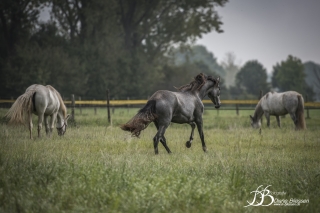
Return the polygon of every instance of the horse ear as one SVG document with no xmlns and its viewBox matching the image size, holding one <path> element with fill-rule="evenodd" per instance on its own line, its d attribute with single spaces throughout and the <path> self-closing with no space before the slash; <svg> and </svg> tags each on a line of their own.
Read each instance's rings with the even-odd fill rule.
<svg viewBox="0 0 320 213">
<path fill-rule="evenodd" d="M 69 113 L 65 119 L 65 121 L 68 121 L 69 117 L 70 119 L 70 115 Z"/>
<path fill-rule="evenodd" d="M 216 80 L 218 81 L 216 82 L 220 82 L 220 76 L 218 76 Z"/>
<path fill-rule="evenodd" d="M 253 118 L 250 114 L 250 118 L 253 122 Z"/>
</svg>

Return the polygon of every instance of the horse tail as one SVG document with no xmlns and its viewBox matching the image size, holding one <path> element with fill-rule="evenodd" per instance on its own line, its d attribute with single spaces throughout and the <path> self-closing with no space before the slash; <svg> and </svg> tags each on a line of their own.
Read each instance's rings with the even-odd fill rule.
<svg viewBox="0 0 320 213">
<path fill-rule="evenodd" d="M 156 101 L 154 100 L 149 100 L 145 106 L 141 109 L 138 112 L 130 121 L 125 124 L 123 124 L 120 128 L 125 131 L 130 131 L 132 134 L 132 136 L 140 137 L 139 136 L 142 130 L 146 129 L 148 125 L 152 122 L 157 118 L 156 111 Z"/>
<path fill-rule="evenodd" d="M 301 95 L 296 96 L 298 97 L 298 107 L 296 111 L 296 116 L 297 120 L 296 127 L 297 130 L 301 130 L 306 129 L 306 126 L 304 114 L 304 101 Z"/>
<path fill-rule="evenodd" d="M 25 124 L 27 116 L 30 116 L 32 112 L 33 107 L 33 103 L 32 98 L 36 91 L 34 90 L 27 90 L 23 95 L 19 96 L 5 115 L 5 118 L 8 119 L 8 123 L 17 125 L 18 124 Z"/>
</svg>

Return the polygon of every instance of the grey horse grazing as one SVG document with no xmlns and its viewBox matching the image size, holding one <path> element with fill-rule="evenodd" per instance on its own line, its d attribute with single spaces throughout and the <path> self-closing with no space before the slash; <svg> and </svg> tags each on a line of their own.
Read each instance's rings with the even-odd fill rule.
<svg viewBox="0 0 320 213">
<path fill-rule="evenodd" d="M 294 91 L 287 91 L 289 92 L 278 93 L 274 92 L 270 92 L 261 98 L 256 107 L 255 112 L 253 118 L 250 114 L 252 128 L 261 128 L 261 118 L 264 113 L 267 120 L 267 126 L 270 127 L 270 115 L 276 116 L 277 122 L 280 128 L 280 118 L 279 116 L 288 114 L 289 113 L 295 125 L 296 130 L 306 129 L 304 114 L 304 100 L 301 94 Z"/>
<path fill-rule="evenodd" d="M 9 124 L 23 124 L 28 122 L 29 126 L 30 138 L 32 138 L 32 130 L 33 126 L 32 119 L 32 113 L 38 116 L 38 136 L 39 138 L 42 127 L 43 120 L 45 122 L 45 126 L 47 135 L 50 136 L 51 133 L 57 118 L 57 127 L 58 135 L 62 135 L 66 132 L 67 124 L 67 120 L 69 119 L 69 115 L 67 115 L 67 110 L 59 93 L 59 92 L 49 85 L 45 86 L 35 84 L 28 87 L 25 93 L 18 97 L 12 106 L 6 114 L 5 117 L 9 119 Z M 51 119 L 49 125 L 48 121 L 49 116 Z"/>
<path fill-rule="evenodd" d="M 157 129 L 157 133 L 153 139 L 155 154 L 158 154 L 158 145 L 159 141 L 162 143 L 168 153 L 172 153 L 167 145 L 165 136 L 164 135 L 166 130 L 170 124 L 170 122 L 182 124 L 185 123 L 189 123 L 192 129 L 189 141 L 186 142 L 186 146 L 190 149 L 196 125 L 201 139 L 203 151 L 206 151 L 206 147 L 204 139 L 202 115 L 204 110 L 204 106 L 201 100 L 207 95 L 218 109 L 220 106 L 220 89 L 219 85 L 220 77 L 216 79 L 210 76 L 200 73 L 195 78 L 191 83 L 178 88 L 178 92 L 173 92 L 165 90 L 159 90 L 152 95 L 145 106 L 127 123 L 121 126 L 122 130 L 129 131 L 133 134 L 131 135 L 138 137 L 142 131 L 147 127 L 149 123 L 154 122 Z"/>
</svg>

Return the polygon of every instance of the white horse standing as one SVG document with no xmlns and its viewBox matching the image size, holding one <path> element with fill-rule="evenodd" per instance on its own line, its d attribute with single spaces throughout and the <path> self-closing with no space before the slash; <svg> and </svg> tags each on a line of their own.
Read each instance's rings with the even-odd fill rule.
<svg viewBox="0 0 320 213">
<path fill-rule="evenodd" d="M 67 110 L 59 93 L 59 92 L 49 85 L 46 86 L 35 84 L 27 88 L 25 93 L 18 97 L 14 103 L 5 116 L 9 119 L 9 124 L 24 124 L 28 121 L 30 134 L 30 139 L 32 139 L 32 130 L 33 126 L 32 119 L 32 113 L 38 116 L 38 136 L 39 138 L 42 127 L 43 120 L 45 122 L 46 134 L 50 137 L 52 131 L 54 127 L 57 118 L 57 127 L 58 135 L 62 135 L 66 132 L 67 122 L 70 116 L 67 114 Z M 50 125 L 48 122 L 50 116 Z"/>
<path fill-rule="evenodd" d="M 255 112 L 253 118 L 250 114 L 252 128 L 261 128 L 261 118 L 264 113 L 267 120 L 267 126 L 270 127 L 270 115 L 276 116 L 277 122 L 280 128 L 280 118 L 279 116 L 288 114 L 289 113 L 294 123 L 297 130 L 306 129 L 304 114 L 304 100 L 301 94 L 294 91 L 287 91 L 289 92 L 278 93 L 274 92 L 270 92 L 261 98 L 256 107 Z"/>
</svg>

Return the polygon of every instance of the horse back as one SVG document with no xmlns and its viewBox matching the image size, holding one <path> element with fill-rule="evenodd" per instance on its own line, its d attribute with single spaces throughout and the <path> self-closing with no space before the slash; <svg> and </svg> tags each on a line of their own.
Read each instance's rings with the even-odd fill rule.
<svg viewBox="0 0 320 213">
<path fill-rule="evenodd" d="M 274 92 L 270 92 L 265 95 L 262 99 L 262 107 L 264 111 L 268 111 L 271 115 L 283 115 L 292 112 L 296 111 L 296 110 L 298 106 L 298 97 L 300 94 L 296 92 L 292 91 L 287 91 L 289 92 L 278 93 Z"/>
</svg>

